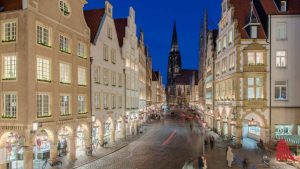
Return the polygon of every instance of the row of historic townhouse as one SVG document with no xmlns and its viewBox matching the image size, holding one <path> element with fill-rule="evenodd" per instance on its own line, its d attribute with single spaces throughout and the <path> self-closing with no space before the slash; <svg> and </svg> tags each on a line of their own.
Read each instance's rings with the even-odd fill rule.
<svg viewBox="0 0 300 169">
<path fill-rule="evenodd" d="M 146 106 L 151 106 L 151 100 L 148 100 L 152 91 L 151 86 L 152 78 L 146 78 L 152 75 L 152 68 L 151 59 L 145 44 L 142 31 L 138 43 L 137 41 L 134 9 L 130 8 L 128 18 L 114 19 L 112 5 L 105 0 L 105 9 L 83 10 L 86 1 L 55 0 L 51 1 L 19 0 L 0 1 L 0 50 L 1 62 L 0 67 L 1 73 L 0 122 L 0 168 L 39 168 L 45 158 L 54 160 L 59 156 L 68 156 L 72 161 L 92 149 L 97 148 L 105 143 L 114 144 L 116 140 L 125 139 L 127 135 L 137 134 L 142 122 L 147 119 Z M 49 6 L 55 7 L 50 9 Z"/>
<path fill-rule="evenodd" d="M 210 128 L 214 128 L 219 134 L 236 138 L 237 143 L 242 143 L 249 138 L 256 140 L 262 139 L 264 141 L 280 137 L 286 137 L 292 135 L 299 135 L 300 131 L 299 110 L 299 103 L 296 102 L 300 96 L 296 87 L 299 82 L 295 77 L 296 73 L 300 71 L 297 67 L 298 62 L 296 45 L 300 39 L 295 28 L 299 26 L 300 8 L 296 1 L 279 1 L 269 2 L 260 0 L 256 0 L 244 2 L 244 5 L 240 5 L 240 0 L 222 0 L 222 15 L 219 25 L 219 29 L 209 31 L 204 28 L 204 33 L 202 33 L 203 40 L 206 45 L 202 53 L 205 62 L 202 63 L 205 68 L 203 81 L 205 82 L 204 88 L 205 108 L 204 118 Z"/>
</svg>

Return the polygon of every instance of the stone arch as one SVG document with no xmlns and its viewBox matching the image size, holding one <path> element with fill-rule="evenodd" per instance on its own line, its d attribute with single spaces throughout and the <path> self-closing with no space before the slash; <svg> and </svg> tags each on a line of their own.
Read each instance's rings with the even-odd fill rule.
<svg viewBox="0 0 300 169">
<path fill-rule="evenodd" d="M 14 131 L 5 131 L 1 133 L 0 140 L 0 147 L 4 147 L 6 143 L 6 140 L 5 140 L 9 135 L 13 133 L 18 135 L 20 138 L 18 139 L 22 139 L 21 142 L 22 140 L 25 144 L 25 137 L 23 135 L 19 134 L 19 132 L 12 130 Z"/>
<path fill-rule="evenodd" d="M 261 127 L 267 127 L 267 120 L 260 112 L 256 111 L 246 111 L 242 116 L 240 120 L 239 124 L 243 124 L 241 123 L 248 117 L 252 118 L 253 116 L 255 120 L 259 122 L 260 122 Z"/>
<path fill-rule="evenodd" d="M 55 139 L 56 136 L 55 136 L 53 131 L 51 129 L 45 128 L 40 128 L 36 131 L 35 136 L 36 137 L 32 138 L 32 140 L 35 145 L 36 140 L 35 140 L 38 135 L 43 133 L 44 132 L 47 134 L 48 138 L 48 139 L 51 144 L 54 143 Z"/>
</svg>

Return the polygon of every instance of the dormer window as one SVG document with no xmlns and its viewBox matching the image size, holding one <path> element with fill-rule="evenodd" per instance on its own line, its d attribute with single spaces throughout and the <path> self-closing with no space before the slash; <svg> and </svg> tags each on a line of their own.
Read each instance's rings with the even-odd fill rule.
<svg viewBox="0 0 300 169">
<path fill-rule="evenodd" d="M 250 37 L 253 38 L 257 38 L 258 34 L 258 27 L 256 26 L 250 26 Z"/>
<path fill-rule="evenodd" d="M 280 5 L 281 3 L 280 10 L 282 12 L 286 12 L 287 10 L 287 1 L 281 1 Z"/>
</svg>

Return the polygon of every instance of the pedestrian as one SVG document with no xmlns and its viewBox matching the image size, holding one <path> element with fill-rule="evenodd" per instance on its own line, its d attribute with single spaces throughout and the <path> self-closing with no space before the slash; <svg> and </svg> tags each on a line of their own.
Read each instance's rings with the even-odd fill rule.
<svg viewBox="0 0 300 169">
<path fill-rule="evenodd" d="M 210 138 L 210 145 L 212 151 L 214 147 L 214 137 L 212 135 Z"/>
<path fill-rule="evenodd" d="M 204 162 L 202 157 L 200 155 L 198 158 L 198 169 L 203 169 L 204 165 Z"/>
<path fill-rule="evenodd" d="M 206 157 L 204 156 L 202 156 L 203 164 L 203 169 L 207 169 L 207 164 Z"/>
<path fill-rule="evenodd" d="M 185 163 L 182 169 L 195 169 L 193 164 L 193 160 L 191 159 Z"/>
<path fill-rule="evenodd" d="M 233 155 L 232 150 L 230 146 L 228 146 L 227 155 L 226 153 L 226 158 L 228 163 L 228 167 L 233 167 L 231 165 L 233 161 Z"/>
<path fill-rule="evenodd" d="M 207 150 L 208 142 L 208 138 L 206 137 L 204 141 L 205 143 L 205 147 Z"/>
<path fill-rule="evenodd" d="M 248 167 L 248 161 L 246 157 L 245 157 L 243 161 L 243 165 L 242 163 L 243 167 L 243 169 L 247 169 Z"/>
</svg>

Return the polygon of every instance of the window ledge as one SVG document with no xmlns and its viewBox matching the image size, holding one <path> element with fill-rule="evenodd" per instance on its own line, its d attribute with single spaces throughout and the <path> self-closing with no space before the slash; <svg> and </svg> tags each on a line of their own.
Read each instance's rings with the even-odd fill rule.
<svg viewBox="0 0 300 169">
<path fill-rule="evenodd" d="M 51 118 L 53 116 L 51 115 L 46 115 L 48 116 L 44 115 L 46 116 L 37 116 L 37 118 Z"/>
<path fill-rule="evenodd" d="M 4 78 L 1 80 L 16 80 L 16 78 Z"/>
<path fill-rule="evenodd" d="M 36 79 L 40 82 L 44 82 L 51 83 L 53 81 L 49 80 L 41 79 Z"/>
<path fill-rule="evenodd" d="M 87 57 L 83 56 L 76 55 L 79 57 L 79 58 L 87 60 Z"/>
<path fill-rule="evenodd" d="M 273 100 L 278 101 L 288 101 L 288 99 L 276 99 L 276 98 Z"/>
<path fill-rule="evenodd" d="M 99 82 L 94 82 L 97 84 L 102 84 Z"/>
<path fill-rule="evenodd" d="M 38 44 L 48 48 L 51 48 L 51 46 L 43 43 L 36 43 Z"/>
<path fill-rule="evenodd" d="M 0 118 L 7 119 L 16 119 L 16 116 L 6 116 L 4 115 Z"/>
<path fill-rule="evenodd" d="M 5 43 L 16 42 L 16 40 L 2 40 L 2 43 Z"/>
<path fill-rule="evenodd" d="M 64 115 L 59 115 L 62 117 L 71 116 L 71 114 L 62 114 Z"/>
<path fill-rule="evenodd" d="M 67 85 L 71 85 L 71 83 L 67 82 L 60 82 L 60 84 Z"/>
<path fill-rule="evenodd" d="M 78 84 L 78 86 L 82 87 L 86 87 L 88 85 Z"/>
<path fill-rule="evenodd" d="M 106 108 L 103 109 L 108 110 L 107 106 Z"/>
<path fill-rule="evenodd" d="M 67 54 L 71 54 L 71 52 L 65 51 L 63 50 L 59 50 L 62 52 Z"/>
<path fill-rule="evenodd" d="M 77 114 L 81 115 L 87 115 L 89 113 L 87 112 L 82 112 Z"/>
</svg>

